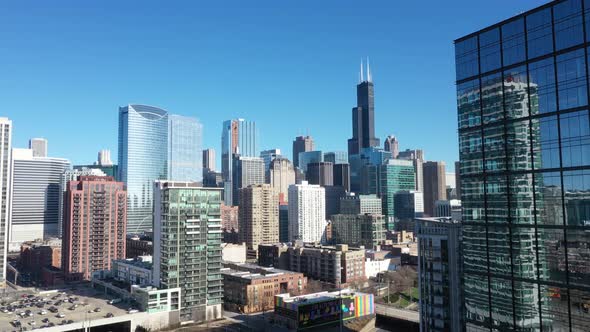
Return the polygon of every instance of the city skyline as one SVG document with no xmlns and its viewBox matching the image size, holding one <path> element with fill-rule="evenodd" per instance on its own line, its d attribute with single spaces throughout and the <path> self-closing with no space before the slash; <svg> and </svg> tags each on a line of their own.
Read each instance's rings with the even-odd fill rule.
<svg viewBox="0 0 590 332">
<path fill-rule="evenodd" d="M 31 137 L 44 137 L 50 142 L 51 155 L 70 159 L 74 165 L 91 163 L 100 149 L 110 149 L 113 156 L 117 156 L 117 107 L 136 102 L 163 108 L 175 113 L 198 118 L 203 125 L 203 146 L 220 150 L 219 135 L 223 120 L 241 117 L 256 121 L 260 129 L 261 149 L 281 148 L 285 156 L 291 156 L 291 142 L 295 136 L 309 134 L 314 137 L 318 150 L 346 150 L 350 124 L 350 109 L 355 101 L 354 91 L 358 78 L 358 66 L 361 58 L 370 57 L 375 93 L 376 137 L 383 141 L 387 135 L 394 135 L 400 140 L 400 150 L 424 148 L 427 160 L 444 160 L 451 171 L 457 155 L 456 124 L 453 120 L 455 105 L 453 94 L 453 45 L 448 41 L 539 4 L 531 0 L 516 4 L 501 0 L 504 5 L 486 4 L 486 22 L 474 17 L 460 23 L 444 18 L 434 18 L 433 24 L 444 24 L 449 27 L 428 40 L 433 59 L 421 55 L 408 70 L 398 65 L 415 52 L 425 53 L 426 49 L 414 42 L 425 38 L 430 29 L 418 26 L 406 35 L 384 35 L 381 31 L 397 31 L 398 24 L 409 23 L 400 13 L 406 11 L 415 16 L 418 9 L 412 4 L 358 4 L 336 8 L 343 18 L 325 17 L 333 8 L 326 4 L 317 6 L 309 4 L 294 5 L 295 14 L 309 14 L 309 29 L 295 24 L 296 29 L 280 28 L 285 36 L 276 42 L 285 53 L 294 52 L 279 61 L 253 48 L 266 45 L 276 35 L 267 31 L 282 27 L 282 20 L 272 19 L 255 28 L 244 18 L 237 23 L 244 28 L 241 37 L 253 40 L 240 61 L 227 53 L 233 47 L 245 47 L 241 41 L 231 37 L 225 47 L 215 41 L 232 35 L 231 28 L 219 28 L 205 38 L 199 33 L 201 26 L 188 20 L 195 9 L 187 4 L 186 13 L 178 9 L 166 9 L 166 13 L 179 18 L 177 23 L 165 17 L 158 28 L 129 25 L 117 15 L 135 15 L 138 19 L 154 15 L 161 8 L 148 4 L 138 12 L 124 4 L 105 18 L 100 18 L 101 9 L 66 5 L 47 8 L 40 6 L 23 11 L 23 7 L 5 6 L 6 19 L 0 25 L 17 34 L 6 45 L 8 49 L 20 49 L 18 59 L 9 52 L 1 52 L 0 61 L 13 64 L 5 73 L 6 81 L 0 83 L 6 116 L 15 122 L 13 147 L 25 147 Z M 167 67 L 171 52 L 179 48 L 178 38 L 197 38 L 206 49 L 193 56 L 177 56 L 169 74 L 156 70 L 149 84 L 143 83 L 147 68 Z M 125 38 L 135 39 L 132 54 L 142 53 L 143 61 L 136 56 L 110 52 L 121 47 L 122 39 L 112 35 L 112 41 L 103 40 L 97 27 L 114 19 Z M 76 125 L 80 108 L 87 114 L 98 114 L 94 120 L 102 130 L 92 130 Z M 421 81 L 418 69 L 430 60 L 437 68 L 432 82 Z M 213 19 L 233 19 L 243 7 L 226 11 L 214 6 L 210 11 Z M 72 48 L 44 47 L 47 32 L 61 37 Z M 283 10 L 262 1 L 259 15 L 284 17 Z M 359 6 L 367 6 L 365 15 L 373 15 L 375 19 L 368 23 L 358 23 L 347 20 L 351 15 L 359 15 Z M 296 119 L 277 126 L 275 113 L 302 112 Z M 335 26 L 315 36 L 307 30 L 322 24 L 325 18 Z M 480 5 L 466 2 L 457 6 L 459 11 L 469 13 L 481 11 Z M 445 129 L 441 139 L 421 134 L 440 124 Z M 336 134 L 323 130 L 323 123 L 329 120 L 343 131 Z M 327 38 L 327 34 L 334 34 L 330 39 L 330 50 L 311 51 Z M 34 27 L 52 25 L 48 31 L 24 28 L 28 19 L 35 19 Z M 423 118 L 437 113 L 444 114 L 436 123 L 422 123 Z M 31 61 L 26 54 L 34 54 L 47 51 L 45 59 Z M 429 102 L 419 96 L 422 89 L 434 94 Z M 367 47 L 360 50 L 350 46 L 365 39 Z M 422 87 L 406 95 L 398 92 L 407 90 L 408 85 Z M 174 38 L 168 38 L 170 31 L 181 28 L 181 34 Z M 31 71 L 16 70 L 24 60 Z M 26 121 L 31 114 L 39 117 L 38 123 Z M 182 65 L 188 72 L 185 78 L 177 72 Z M 438 3 L 427 10 L 434 12 L 441 9 Z M 75 144 L 63 132 L 77 136 Z M 399 17 L 400 23 L 390 23 L 391 16 Z M 398 39 L 410 47 L 397 48 Z M 256 94 L 250 89 L 261 86 L 263 90 Z M 97 69 L 86 66 L 91 59 Z M 314 100 L 313 108 L 306 105 L 308 100 Z M 88 33 L 81 41 L 77 33 Z M 141 29 L 155 33 L 151 38 Z M 86 17 L 84 22 L 73 17 Z M 391 46 L 396 48 L 392 59 Z M 236 96 L 227 100 L 227 93 Z M 373 30 L 374 34 L 359 33 Z M 23 44 L 20 39 L 32 42 Z M 38 84 L 51 85 L 41 88 Z"/>
</svg>

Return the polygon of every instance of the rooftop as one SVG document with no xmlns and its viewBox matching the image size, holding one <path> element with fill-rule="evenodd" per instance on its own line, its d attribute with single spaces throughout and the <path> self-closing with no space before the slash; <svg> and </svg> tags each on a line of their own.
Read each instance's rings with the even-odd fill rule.
<svg viewBox="0 0 590 332">
<path fill-rule="evenodd" d="M 284 303 L 292 303 L 307 304 L 319 302 L 324 302 L 333 299 L 338 299 L 342 297 L 348 297 L 356 295 L 367 295 L 364 293 L 356 292 L 350 289 L 343 289 L 339 291 L 327 292 L 328 291 L 298 296 L 291 297 L 288 293 L 277 295 L 277 296 L 282 298 Z"/>
</svg>

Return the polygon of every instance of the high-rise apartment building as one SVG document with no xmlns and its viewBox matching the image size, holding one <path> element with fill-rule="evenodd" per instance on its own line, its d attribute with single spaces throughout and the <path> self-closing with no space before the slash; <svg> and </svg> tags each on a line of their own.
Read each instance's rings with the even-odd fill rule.
<svg viewBox="0 0 590 332">
<path fill-rule="evenodd" d="M 31 138 L 29 141 L 29 147 L 33 152 L 33 157 L 47 157 L 48 145 L 47 139 L 43 138 Z"/>
<path fill-rule="evenodd" d="M 387 218 L 387 227 L 389 230 L 393 230 L 395 217 L 395 194 L 400 191 L 405 190 L 415 190 L 415 176 L 413 163 L 407 160 L 391 159 L 379 167 L 379 187 L 378 191 L 380 198 L 381 196 L 383 213 Z"/>
<path fill-rule="evenodd" d="M 297 136 L 293 142 L 293 146 L 292 150 L 293 156 L 293 162 L 294 166 L 300 168 L 299 159 L 299 153 L 303 152 L 314 151 L 315 149 L 315 145 L 312 136 Z"/>
<path fill-rule="evenodd" d="M 154 185 L 154 242 L 153 277 L 158 286 L 164 288 L 181 287 L 181 321 L 207 321 L 221 318 L 222 312 L 223 286 L 221 272 L 221 220 L 222 188 L 201 188 L 197 183 L 165 181 L 156 181 Z"/>
<path fill-rule="evenodd" d="M 294 166 L 287 158 L 279 157 L 273 160 L 270 164 L 269 169 L 267 173 L 267 177 L 266 182 L 270 184 L 278 193 L 280 202 L 288 202 L 288 190 L 289 186 L 296 183 L 296 176 Z"/>
<path fill-rule="evenodd" d="M 340 209 L 339 214 L 351 215 L 364 214 L 374 214 L 378 215 L 382 214 L 382 199 L 374 195 L 356 195 L 352 193 L 340 199 Z"/>
<path fill-rule="evenodd" d="M 79 176 L 109 176 L 100 169 L 96 168 L 78 168 L 74 167 L 73 169 L 68 169 L 64 171 L 61 177 L 60 190 L 59 202 L 58 215 L 57 237 L 62 238 L 64 219 L 64 210 L 65 202 L 67 198 L 66 195 L 69 181 L 74 181 L 78 180 Z"/>
<path fill-rule="evenodd" d="M 350 184 L 350 164 L 346 163 L 341 164 L 333 164 L 333 185 L 343 187 L 347 192 L 351 191 Z"/>
<path fill-rule="evenodd" d="M 348 162 L 348 155 L 346 151 L 330 151 L 332 152 L 328 152 L 324 153 L 324 157 L 323 157 L 325 162 L 330 162 L 335 165 L 338 164 L 347 164 Z"/>
<path fill-rule="evenodd" d="M 394 158 L 398 158 L 399 152 L 399 142 L 395 136 L 391 135 L 388 135 L 384 142 L 384 150 L 389 151 L 392 153 L 392 157 Z"/>
<path fill-rule="evenodd" d="M 93 176 L 80 176 L 77 180 L 68 182 L 64 210 L 64 222 L 62 242 L 62 266 L 67 280 L 91 280 L 94 271 L 110 270 L 112 259 L 125 259 L 127 193 L 124 189 L 124 183 L 115 181 L 113 177 Z"/>
<path fill-rule="evenodd" d="M 241 243 L 246 243 L 248 251 L 252 251 L 256 252 L 259 244 L 270 244 L 279 242 L 279 203 L 278 192 L 274 188 L 267 184 L 260 184 L 256 185 L 251 185 L 245 188 L 240 189 L 239 208 L 239 237 Z"/>
<path fill-rule="evenodd" d="M 288 208 L 288 204 L 280 204 L 279 207 L 279 241 L 280 243 L 284 243 L 289 242 L 289 237 Z"/>
<path fill-rule="evenodd" d="M 208 148 L 203 150 L 202 160 L 203 162 L 203 170 L 215 171 L 216 161 L 216 157 L 215 150 L 211 148 Z"/>
<path fill-rule="evenodd" d="M 9 251 L 18 251 L 22 242 L 58 236 L 58 231 L 62 175 L 70 167 L 70 163 L 67 159 L 44 157 L 34 157 L 32 149 L 22 149 L 12 148 L 11 191 L 9 211 L 10 218 L 9 227 Z"/>
<path fill-rule="evenodd" d="M 326 222 L 325 213 L 325 189 L 318 185 L 312 185 L 303 180 L 302 184 L 291 185 L 289 188 L 289 241 L 299 240 L 306 242 L 320 242 L 324 231 Z"/>
<path fill-rule="evenodd" d="M 334 181 L 333 180 L 333 164 L 330 162 L 312 162 L 307 165 L 307 170 L 306 177 L 307 181 L 311 184 L 317 184 L 323 186 L 332 186 Z"/>
<path fill-rule="evenodd" d="M 590 117 L 588 111 L 588 68 L 587 53 L 590 3 L 578 0 L 557 0 L 455 40 L 461 191 L 463 218 L 463 281 L 466 331 L 502 331 L 515 330 L 538 331 L 590 331 L 590 266 L 588 258 L 590 234 L 588 194 L 590 190 Z"/>
<path fill-rule="evenodd" d="M 223 204 L 221 206 L 221 224 L 222 230 L 230 231 L 233 229 L 237 232 L 239 229 L 239 225 L 238 221 L 239 215 L 239 206 L 227 206 Z"/>
<path fill-rule="evenodd" d="M 12 194 L 11 183 L 11 160 L 12 138 L 12 121 L 4 117 L 0 117 L 0 204 L 0 288 L 6 288 L 6 282 L 7 246 L 8 242 L 10 217 L 10 198 Z"/>
<path fill-rule="evenodd" d="M 268 171 L 271 163 L 274 159 L 281 156 L 281 153 L 280 149 L 267 149 L 269 150 L 264 150 L 260 152 L 260 156 L 264 161 L 265 167 L 265 171 Z"/>
<path fill-rule="evenodd" d="M 376 147 L 380 145 L 379 139 L 375 137 L 374 128 L 374 83 L 373 85 L 369 64 L 367 59 L 367 75 L 366 80 L 363 74 L 363 65 L 361 61 L 361 70 L 359 80 L 357 87 L 357 106 L 352 109 L 352 129 L 353 135 L 348 141 L 348 155 L 356 155 L 360 153 L 363 148 Z"/>
<path fill-rule="evenodd" d="M 461 257 L 461 226 L 459 222 L 443 218 L 421 218 L 416 220 L 415 232 L 418 239 L 418 283 L 420 295 L 420 332 L 436 331 L 463 332 L 463 311 L 461 278 L 462 274 Z"/>
<path fill-rule="evenodd" d="M 386 239 L 386 226 L 384 217 L 380 214 L 338 214 L 332 216 L 331 220 L 332 232 L 332 241 L 336 244 L 345 244 L 356 247 L 363 246 L 368 249 L 372 249 Z"/>
<path fill-rule="evenodd" d="M 446 200 L 446 182 L 445 163 L 441 161 L 428 161 L 423 164 L 424 193 L 424 211 L 427 216 L 434 216 L 434 203 L 438 200 Z"/>
<path fill-rule="evenodd" d="M 172 115 L 163 109 L 151 106 L 134 104 L 119 108 L 119 138 L 118 157 L 119 175 L 118 179 L 126 184 L 128 196 L 128 219 L 127 232 L 132 233 L 139 233 L 152 229 L 153 189 L 153 180 L 164 179 L 183 181 L 198 181 L 202 180 L 201 124 L 194 118 Z"/>
<path fill-rule="evenodd" d="M 226 205 L 234 205 L 238 202 L 233 200 L 237 195 L 233 193 L 233 189 L 237 187 L 232 184 L 234 177 L 234 160 L 236 156 L 249 157 L 258 157 L 259 153 L 259 142 L 258 133 L 255 122 L 249 121 L 242 119 L 228 120 L 223 122 L 222 135 L 221 139 L 222 151 L 221 161 L 222 165 L 222 173 L 224 181 L 224 201 Z"/>
<path fill-rule="evenodd" d="M 232 200 L 233 204 L 239 204 L 240 189 L 245 188 L 251 185 L 260 184 L 265 184 L 265 177 L 264 162 L 262 158 L 256 157 L 243 157 L 238 155 L 234 155 L 233 175 L 232 184 L 233 186 L 232 190 L 233 196 Z"/>
</svg>

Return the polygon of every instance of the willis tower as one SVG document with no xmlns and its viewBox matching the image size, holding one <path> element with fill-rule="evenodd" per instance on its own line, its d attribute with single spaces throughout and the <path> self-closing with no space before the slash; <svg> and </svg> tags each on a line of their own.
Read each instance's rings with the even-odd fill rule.
<svg viewBox="0 0 590 332">
<path fill-rule="evenodd" d="M 379 139 L 375 137 L 374 130 L 374 85 L 371 78 L 371 74 L 368 59 L 367 60 L 367 74 L 366 81 L 363 72 L 363 64 L 361 59 L 359 84 L 357 86 L 357 106 L 352 109 L 353 136 L 348 141 L 348 155 L 358 155 L 363 148 L 376 147 L 380 145 Z"/>
</svg>

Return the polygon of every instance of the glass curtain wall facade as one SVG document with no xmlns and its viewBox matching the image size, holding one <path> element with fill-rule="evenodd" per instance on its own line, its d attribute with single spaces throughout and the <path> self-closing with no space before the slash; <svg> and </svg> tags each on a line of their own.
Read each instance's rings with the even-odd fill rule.
<svg viewBox="0 0 590 332">
<path fill-rule="evenodd" d="M 168 134 L 168 164 L 169 174 L 168 179 L 172 179 L 176 181 L 185 181 L 198 182 L 202 181 L 202 124 L 195 118 L 176 115 L 169 115 Z"/>
<path fill-rule="evenodd" d="M 233 188 L 232 182 L 233 178 L 233 161 L 234 155 L 246 157 L 258 157 L 259 153 L 259 142 L 258 133 L 255 122 L 242 119 L 236 119 L 234 120 L 228 120 L 223 122 L 222 135 L 221 139 L 222 153 L 221 159 L 222 165 L 222 174 L 224 182 L 224 201 L 225 205 L 231 206 L 238 203 L 233 201 L 234 196 L 232 192 Z"/>
<path fill-rule="evenodd" d="M 463 245 L 465 322 L 467 331 L 590 331 L 590 143 L 590 124 L 588 110 L 588 49 L 590 38 L 590 0 L 555 1 L 455 41 L 460 158 L 461 197 L 463 206 Z"/>
<path fill-rule="evenodd" d="M 144 105 L 128 105 L 119 109 L 119 139 L 118 153 L 120 180 L 127 185 L 128 200 L 127 217 L 127 233 L 139 233 L 150 230 L 152 226 L 152 188 L 154 180 L 166 179 L 168 172 L 167 160 L 168 156 L 168 112 L 162 109 Z"/>
</svg>

